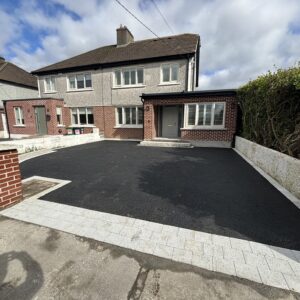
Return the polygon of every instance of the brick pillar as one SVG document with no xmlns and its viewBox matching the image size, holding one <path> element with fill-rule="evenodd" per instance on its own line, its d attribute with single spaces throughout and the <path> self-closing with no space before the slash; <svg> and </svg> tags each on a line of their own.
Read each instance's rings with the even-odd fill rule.
<svg viewBox="0 0 300 300">
<path fill-rule="evenodd" d="M 153 137 L 153 130 L 155 125 L 154 122 L 154 109 L 153 104 L 145 101 L 144 106 L 144 140 L 151 140 Z"/>
<path fill-rule="evenodd" d="M 6 207 L 18 202 L 22 200 L 22 189 L 20 169 L 19 166 L 18 153 L 16 149 L 10 149 L 8 150 L 0 150 L 0 210 Z"/>
</svg>

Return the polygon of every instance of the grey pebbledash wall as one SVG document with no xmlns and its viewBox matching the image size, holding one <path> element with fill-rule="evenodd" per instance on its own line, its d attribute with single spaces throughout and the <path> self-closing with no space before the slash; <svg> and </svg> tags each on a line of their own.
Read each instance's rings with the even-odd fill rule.
<svg viewBox="0 0 300 300">
<path fill-rule="evenodd" d="M 235 143 L 235 148 L 244 155 L 256 165 L 273 178 L 281 185 L 299 199 L 300 199 L 300 160 L 266 147 L 260 145 L 250 141 L 241 137 L 236 136 Z"/>
</svg>

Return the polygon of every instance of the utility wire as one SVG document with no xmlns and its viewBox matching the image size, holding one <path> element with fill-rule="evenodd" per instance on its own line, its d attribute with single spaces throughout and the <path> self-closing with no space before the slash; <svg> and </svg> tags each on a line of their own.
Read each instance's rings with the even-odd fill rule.
<svg viewBox="0 0 300 300">
<path fill-rule="evenodd" d="M 174 32 L 170 25 L 169 24 L 167 20 L 159 8 L 155 1 L 156 0 L 151 0 L 151 1 L 158 12 L 161 16 L 167 26 L 171 32 L 172 33 L 174 34 Z"/>
<path fill-rule="evenodd" d="M 114 0 L 122 7 L 132 16 L 147 29 L 155 36 L 158 38 L 160 37 L 155 33 L 146 25 L 138 18 L 125 6 L 118 0 Z"/>
</svg>

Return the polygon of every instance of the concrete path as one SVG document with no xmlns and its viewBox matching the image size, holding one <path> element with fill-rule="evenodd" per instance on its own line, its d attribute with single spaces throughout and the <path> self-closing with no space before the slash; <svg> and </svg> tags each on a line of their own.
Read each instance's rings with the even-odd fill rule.
<svg viewBox="0 0 300 300">
<path fill-rule="evenodd" d="M 44 155 L 52 153 L 56 152 L 54 151 L 56 150 L 42 149 L 44 150 L 34 151 L 22 154 L 19 155 L 19 162 L 21 163 L 27 160 Z"/>
<path fill-rule="evenodd" d="M 300 292 L 300 252 L 298 251 L 275 247 L 249 241 L 175 227 L 111 214 L 94 211 L 36 199 L 48 191 L 43 192 L 12 207 L 0 212 L 1 215 L 19 220 L 36 224 L 118 246 L 163 258 L 213 271 L 231 275 L 267 285 L 293 291 Z M 62 186 L 65 182 L 61 181 L 56 187 Z M 57 188 L 52 186 L 51 190 Z"/>
<path fill-rule="evenodd" d="M 14 220 L 0 216 L 0 300 L 62 299 L 66 300 L 73 299 L 103 299 L 107 300 L 138 299 L 144 300 L 159 299 L 191 299 L 212 300 L 216 299 L 229 300 L 264 300 L 269 299 L 300 300 L 300 295 L 290 291 L 270 287 L 257 283 L 210 271 L 145 254 L 55 230 Z"/>
</svg>

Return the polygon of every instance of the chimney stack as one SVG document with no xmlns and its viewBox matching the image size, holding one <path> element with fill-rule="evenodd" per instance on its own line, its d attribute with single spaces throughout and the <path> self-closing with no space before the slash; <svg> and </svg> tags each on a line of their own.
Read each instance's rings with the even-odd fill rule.
<svg viewBox="0 0 300 300">
<path fill-rule="evenodd" d="M 120 25 L 120 27 L 116 29 L 117 33 L 117 46 L 124 46 L 132 42 L 134 42 L 134 38 L 132 34 L 126 26 L 124 26 Z"/>
</svg>

